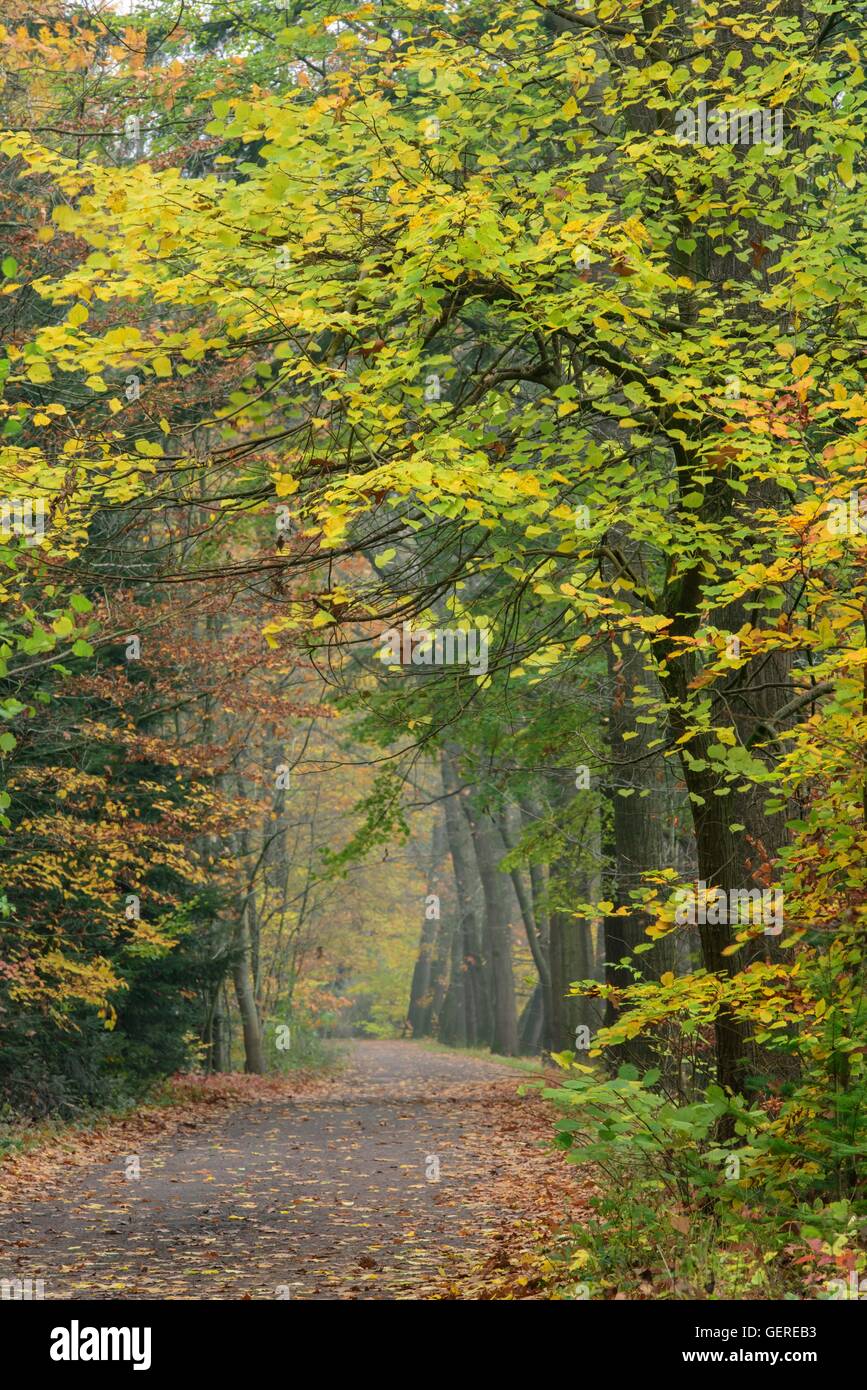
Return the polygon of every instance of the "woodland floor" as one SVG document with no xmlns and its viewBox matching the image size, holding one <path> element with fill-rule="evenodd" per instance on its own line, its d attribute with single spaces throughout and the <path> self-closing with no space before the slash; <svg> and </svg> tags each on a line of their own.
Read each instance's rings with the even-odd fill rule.
<svg viewBox="0 0 867 1390">
<path fill-rule="evenodd" d="M 466 1299 L 539 1297 L 545 1268 L 537 1253 L 564 1220 L 581 1221 L 587 1199 L 569 1166 L 546 1146 L 552 1132 L 553 1113 L 534 1096 L 519 1097 L 517 1088 L 532 1078 L 501 1064 L 403 1042 L 355 1043 L 345 1069 L 326 1078 L 267 1080 L 262 1091 L 243 1087 L 217 1107 L 193 1100 L 169 1119 L 154 1111 L 116 1123 L 71 1150 L 57 1145 L 17 1158 L 0 1170 L 0 1278 L 43 1278 L 46 1299 Z M 126 1178 L 126 1156 L 138 1155 L 141 1178 Z M 439 1158 L 439 1182 L 426 1177 L 431 1154 Z"/>
</svg>

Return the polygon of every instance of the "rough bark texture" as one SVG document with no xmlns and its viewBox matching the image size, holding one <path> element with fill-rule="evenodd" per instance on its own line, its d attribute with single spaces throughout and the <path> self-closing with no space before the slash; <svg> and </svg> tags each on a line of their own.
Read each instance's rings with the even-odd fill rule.
<svg viewBox="0 0 867 1390">
<path fill-rule="evenodd" d="M 410 999 L 407 1017 L 413 1036 L 420 1037 L 434 1035 L 444 990 L 443 972 L 447 970 L 450 935 L 442 919 L 441 908 L 435 912 L 431 899 L 435 897 L 439 900 L 439 868 L 444 848 L 444 827 L 440 818 L 436 818 L 433 824 L 426 866 L 426 887 L 423 922 L 418 953 L 411 982 Z"/>
<path fill-rule="evenodd" d="M 263 1075 L 266 1070 L 260 1022 L 254 990 L 247 907 L 242 914 L 238 945 L 238 956 L 234 965 L 233 974 L 237 1001 L 242 1023 L 245 1052 L 245 1072 Z"/>
<path fill-rule="evenodd" d="M 586 813 L 581 820 L 580 839 L 551 864 L 549 884 L 549 951 L 551 982 L 551 1035 L 553 1051 L 575 1050 L 576 1028 L 585 1025 L 593 1034 L 600 1024 L 601 1011 L 595 999 L 568 995 L 569 986 L 578 980 L 599 979 L 602 973 L 593 920 L 590 916 L 576 914 L 575 904 L 600 898 L 599 865 L 601 854 L 598 795 L 589 789 L 583 793 L 588 799 Z M 556 777 L 550 798 L 564 818 L 567 806 L 576 795 L 571 772 Z"/>
<path fill-rule="evenodd" d="M 491 814 L 473 805 L 472 798 L 462 798 L 464 811 L 469 825 L 484 897 L 484 946 L 490 986 L 492 1013 L 491 1050 L 504 1055 L 516 1055 L 518 1050 L 517 1018 L 512 961 L 511 928 L 509 918 L 509 880 L 498 867 L 502 854 L 502 840 L 496 823 Z"/>
<path fill-rule="evenodd" d="M 456 893 L 456 921 L 452 937 L 451 970 L 448 990 L 443 1006 L 440 1036 L 444 1041 L 471 1045 L 489 1040 L 491 1033 L 491 1008 L 482 960 L 481 929 L 476 907 L 477 879 L 468 825 L 461 806 L 460 780 L 456 750 L 443 750 L 441 759 L 447 839 L 454 870 Z"/>
<path fill-rule="evenodd" d="M 538 1055 L 542 1050 L 550 1047 L 550 1042 L 543 1040 L 544 1019 L 543 1014 L 543 993 L 541 984 L 538 982 L 522 1010 L 518 1023 L 519 1045 L 520 1052 L 524 1055 Z"/>
<path fill-rule="evenodd" d="M 434 958 L 438 940 L 440 923 L 436 920 L 425 920 L 421 932 L 419 947 L 411 981 L 410 998 L 407 1017 L 413 1037 L 429 1036 L 431 1032 L 431 1025 L 433 998 L 432 982 L 433 978 Z"/>
<path fill-rule="evenodd" d="M 549 948 L 546 921 L 544 931 L 537 919 L 533 875 L 527 875 L 519 868 L 510 869 L 510 875 L 520 910 L 529 946 L 539 979 L 538 991 L 534 991 L 539 1013 L 538 1039 L 541 1046 L 548 1049 L 551 1045 L 551 974 L 548 954 Z M 517 838 L 513 831 L 508 812 L 505 807 L 498 818 L 505 852 L 514 847 Z M 522 1051 L 526 1049 L 522 1040 Z"/>
</svg>

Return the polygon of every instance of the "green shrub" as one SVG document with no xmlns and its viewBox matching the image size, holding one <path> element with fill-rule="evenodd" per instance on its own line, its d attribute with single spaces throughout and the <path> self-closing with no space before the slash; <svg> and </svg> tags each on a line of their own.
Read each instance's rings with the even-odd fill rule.
<svg viewBox="0 0 867 1390">
<path fill-rule="evenodd" d="M 324 1039 L 310 1020 L 296 1017 L 290 1025 L 279 1019 L 267 1020 L 264 1031 L 266 1057 L 269 1070 L 283 1073 L 301 1070 L 323 1070 L 337 1065 L 340 1056 L 338 1047 L 334 1042 Z"/>
<path fill-rule="evenodd" d="M 796 1147 L 780 1138 L 780 1115 L 709 1085 L 701 1098 L 689 1104 L 676 1103 L 660 1091 L 658 1070 L 641 1076 L 633 1066 L 621 1067 L 616 1077 L 606 1079 L 591 1068 L 573 1064 L 559 1086 L 544 1090 L 562 1114 L 556 1125 L 556 1140 L 570 1162 L 587 1169 L 599 1189 L 591 1199 L 593 1221 L 569 1233 L 558 1256 L 564 1281 L 578 1276 L 596 1298 L 620 1290 L 629 1296 L 802 1298 L 806 1296 L 831 1297 L 831 1282 L 863 1264 L 857 1246 L 864 1206 L 855 1198 L 828 1200 L 823 1191 L 807 1191 L 808 1171 L 787 1186 L 778 1167 L 782 1152 Z M 720 1121 L 735 1132 L 731 1141 L 719 1143 Z M 814 1181 L 825 1171 L 812 1164 Z"/>
</svg>

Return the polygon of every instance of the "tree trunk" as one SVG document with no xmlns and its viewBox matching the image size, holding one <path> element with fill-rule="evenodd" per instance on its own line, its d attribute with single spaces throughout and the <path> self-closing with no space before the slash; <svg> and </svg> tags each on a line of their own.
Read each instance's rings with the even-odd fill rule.
<svg viewBox="0 0 867 1390">
<path fill-rule="evenodd" d="M 245 905 L 242 915 L 239 942 L 239 950 L 233 973 L 237 1000 L 242 1022 L 245 1052 L 245 1072 L 255 1074 L 264 1074 L 266 1070 L 260 1022 L 255 996 L 252 974 L 252 964 L 247 909 Z"/>
<path fill-rule="evenodd" d="M 528 942 L 539 979 L 540 1038 L 542 1047 L 551 1048 L 551 976 L 548 949 L 547 932 L 542 931 L 537 921 L 532 874 L 527 882 L 520 868 L 516 867 L 509 870 L 525 929 Z M 515 839 L 512 835 L 506 807 L 498 818 L 505 851 L 514 848 Z"/>
<path fill-rule="evenodd" d="M 462 798 L 456 750 L 449 748 L 441 754 L 443 786 L 447 794 L 444 802 L 448 843 L 454 870 L 457 911 L 457 922 L 452 939 L 452 965 L 448 993 L 443 1008 L 443 1028 L 439 1035 L 443 1040 L 472 1045 L 488 1041 L 491 1030 L 491 1006 L 482 959 L 481 934 L 476 907 L 479 889 L 468 826 L 460 803 Z"/>
<path fill-rule="evenodd" d="M 209 1045 L 208 1058 L 208 1072 L 225 1073 L 231 1071 L 231 1035 L 230 1020 L 225 997 L 225 981 L 221 981 L 217 988 L 213 1003 L 207 1041 Z"/>
<path fill-rule="evenodd" d="M 430 1036 L 434 1034 L 445 986 L 443 976 L 448 974 L 450 934 L 443 926 L 440 895 L 435 891 L 439 885 L 439 869 L 444 850 L 444 822 L 438 814 L 432 826 L 430 847 L 427 859 L 424 917 L 418 954 L 413 974 L 407 1018 L 414 1037 Z"/>
<path fill-rule="evenodd" d="M 464 959 L 464 940 L 461 921 L 453 929 L 450 939 L 449 979 L 438 1021 L 437 1036 L 440 1041 L 453 1046 L 466 1046 L 469 1040 L 468 1035 L 469 1020 L 467 1015 L 466 978 Z"/>
<path fill-rule="evenodd" d="M 407 1016 L 413 1037 L 429 1036 L 432 1011 L 432 995 L 433 959 L 437 944 L 440 922 L 426 919 L 422 928 L 418 953 L 412 977 L 409 1006 Z"/>
<path fill-rule="evenodd" d="M 568 995 L 569 986 L 578 980 L 601 979 L 603 954 L 597 949 L 593 917 L 576 915 L 573 904 L 601 898 L 601 831 L 598 793 L 588 790 L 576 792 L 572 784 L 572 773 L 561 773 L 556 776 L 551 795 L 552 806 L 562 814 L 566 805 L 577 794 L 589 797 L 580 836 L 570 850 L 551 865 L 549 877 L 549 952 L 551 983 L 551 1046 L 553 1051 L 575 1050 L 577 1028 L 585 1027 L 593 1034 L 600 1025 L 603 1011 L 595 999 Z M 586 867 L 588 861 L 597 866 L 595 871 Z"/>
<path fill-rule="evenodd" d="M 549 1043 L 543 1040 L 543 1031 L 545 1024 L 543 1013 L 544 992 L 541 983 L 537 983 L 520 1016 L 518 1026 L 520 1054 L 524 1055 L 537 1056 L 543 1050 L 549 1048 Z"/>
<path fill-rule="evenodd" d="M 507 877 L 499 871 L 498 864 L 502 856 L 500 831 L 491 815 L 474 807 L 470 798 L 465 798 L 464 809 L 469 825 L 484 896 L 484 940 L 490 980 L 493 1018 L 490 1042 L 491 1050 L 502 1055 L 516 1055 L 518 1050 L 517 1017 L 512 962 L 511 928 L 508 915 Z"/>
</svg>

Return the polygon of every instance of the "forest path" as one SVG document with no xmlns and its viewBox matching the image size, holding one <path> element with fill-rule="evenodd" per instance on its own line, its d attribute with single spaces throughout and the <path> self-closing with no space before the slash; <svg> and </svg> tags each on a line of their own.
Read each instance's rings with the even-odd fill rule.
<svg viewBox="0 0 867 1390">
<path fill-rule="evenodd" d="M 532 1249 L 565 1216 L 575 1179 L 560 1157 L 544 1148 L 554 1116 L 534 1098 L 520 1098 L 516 1088 L 529 1078 L 502 1064 L 424 1048 L 408 1041 L 355 1043 L 347 1067 L 309 1092 L 248 1105 L 139 1146 L 140 1178 L 127 1179 L 124 1153 L 75 1173 L 57 1190 L 0 1215 L 0 1278 L 43 1278 L 46 1299 L 375 1299 L 498 1296 L 482 1290 L 515 1279 L 518 1296 L 532 1296 Z"/>
</svg>

